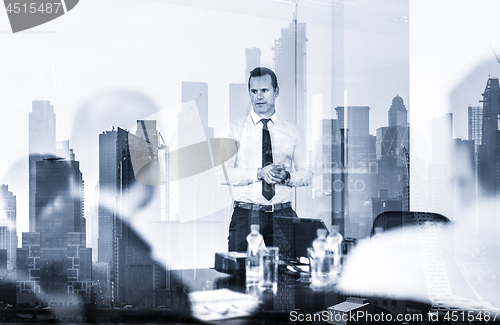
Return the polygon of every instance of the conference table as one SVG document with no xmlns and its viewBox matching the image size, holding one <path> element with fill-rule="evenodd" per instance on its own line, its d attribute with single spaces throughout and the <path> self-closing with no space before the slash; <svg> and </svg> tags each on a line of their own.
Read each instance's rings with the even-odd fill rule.
<svg viewBox="0 0 500 325">
<path fill-rule="evenodd" d="M 397 300 L 386 297 L 361 297 L 353 293 L 345 293 L 337 291 L 335 283 L 321 288 L 312 288 L 308 274 L 295 272 L 286 265 L 280 265 L 278 275 L 278 284 L 276 290 L 268 289 L 264 290 L 257 287 L 246 288 L 244 274 L 240 272 L 234 272 L 226 274 L 213 269 L 205 269 L 176 271 L 175 275 L 192 291 L 185 291 L 184 308 L 189 308 L 190 320 L 216 324 L 280 324 L 301 323 L 313 318 L 314 314 L 326 315 L 333 306 L 337 305 L 360 306 L 369 307 L 372 313 L 380 313 L 405 314 L 411 311 L 417 313 L 424 314 L 428 312 L 430 306 L 419 302 Z M 316 324 L 327 324 L 326 317 L 318 316 Z M 346 303 L 346 301 L 352 301 L 360 303 Z"/>
</svg>

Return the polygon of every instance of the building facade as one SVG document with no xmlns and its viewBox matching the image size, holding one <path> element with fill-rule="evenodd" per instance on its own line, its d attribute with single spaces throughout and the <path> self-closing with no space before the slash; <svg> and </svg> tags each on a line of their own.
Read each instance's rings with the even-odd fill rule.
<svg viewBox="0 0 500 325">
<path fill-rule="evenodd" d="M 341 184 L 345 190 L 344 196 L 344 214 L 349 217 L 344 219 L 345 237 L 360 238 L 366 237 L 369 232 L 369 227 L 372 222 L 372 214 L 371 199 L 374 195 L 374 189 L 377 172 L 375 137 L 369 134 L 369 106 L 349 106 L 346 111 L 343 106 L 335 107 L 337 114 L 339 128 L 344 128 L 344 156 L 347 157 L 341 165 L 343 169 L 344 178 Z"/>
<path fill-rule="evenodd" d="M 29 218 L 30 232 L 34 231 L 35 223 L 35 205 L 36 183 L 36 161 L 42 160 L 45 158 L 49 158 L 54 156 L 56 151 L 56 120 L 54 112 L 54 108 L 50 103 L 50 101 L 41 101 L 32 101 L 32 112 L 29 113 Z"/>
<path fill-rule="evenodd" d="M 154 260 L 151 253 L 151 249 L 130 226 L 128 221 L 137 213 L 136 198 L 131 191 L 139 189 L 148 194 L 149 204 L 155 204 L 153 211 L 159 215 L 155 219 L 160 220 L 159 192 L 156 186 L 147 183 L 159 178 L 159 171 L 147 169 L 147 164 L 158 160 L 158 147 L 159 135 L 156 129 L 156 121 L 150 120 L 137 120 L 137 133 L 133 134 L 120 128 L 100 134 L 99 141 L 100 158 L 99 163 L 99 205 L 98 209 L 99 225 L 99 248 L 98 261 L 108 265 L 109 273 L 108 286 L 105 291 L 110 293 L 106 300 L 115 305 L 131 304 L 135 306 L 157 306 L 159 301 L 166 302 L 157 296 L 164 296 L 167 274 Z"/>
<path fill-rule="evenodd" d="M 374 202 L 380 197 L 401 202 L 401 209 L 408 211 L 409 207 L 409 152 L 410 148 L 409 127 L 407 120 L 407 111 L 403 100 L 399 95 L 393 98 L 391 106 L 388 112 L 388 127 L 377 128 L 376 145 L 377 172 Z M 374 205 L 373 209 L 379 211 Z M 383 210 L 387 212 L 393 210 Z M 378 215 L 374 214 L 374 218 Z"/>
<path fill-rule="evenodd" d="M 36 162 L 35 232 L 23 233 L 22 242 L 22 248 L 18 249 L 17 270 L 17 304 L 23 306 L 60 306 L 84 304 L 90 303 L 92 298 L 92 276 L 91 272 L 92 264 L 92 250 L 86 246 L 85 220 L 83 216 L 83 181 L 78 161 L 49 158 Z"/>
<path fill-rule="evenodd" d="M 498 117 L 500 113 L 500 91 L 499 80 L 496 78 L 489 78 L 483 95 L 483 110 L 481 130 L 481 143 L 478 149 L 478 173 L 479 187 L 485 194 L 492 195 L 498 194 L 500 187 L 500 168 L 496 167 L 500 165 L 500 132 L 498 129 Z"/>
<path fill-rule="evenodd" d="M 13 270 L 16 265 L 17 236 L 16 231 L 16 217 L 17 213 L 16 196 L 8 190 L 8 185 L 0 185 L 0 191 L 1 199 L 3 203 L 0 213 L 0 250 L 6 250 L 6 268 L 9 270 Z"/>
</svg>

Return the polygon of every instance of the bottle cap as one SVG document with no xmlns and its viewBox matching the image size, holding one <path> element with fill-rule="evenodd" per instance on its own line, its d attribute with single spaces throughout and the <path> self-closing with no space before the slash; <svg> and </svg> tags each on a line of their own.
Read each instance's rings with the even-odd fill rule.
<svg viewBox="0 0 500 325">
<path fill-rule="evenodd" d="M 255 232 L 253 231 L 259 232 L 260 228 L 260 226 L 256 224 L 254 224 L 250 226 L 251 232 Z"/>
<path fill-rule="evenodd" d="M 320 237 L 326 237 L 327 231 L 327 230 L 322 228 L 318 228 L 317 231 L 317 236 Z"/>
</svg>

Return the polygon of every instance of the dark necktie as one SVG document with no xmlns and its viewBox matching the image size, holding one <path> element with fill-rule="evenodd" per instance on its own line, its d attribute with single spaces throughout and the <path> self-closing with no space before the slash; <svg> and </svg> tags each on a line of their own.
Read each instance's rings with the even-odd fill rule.
<svg viewBox="0 0 500 325">
<path fill-rule="evenodd" d="M 267 124 L 270 119 L 261 119 L 263 124 L 262 145 L 262 167 L 266 167 L 268 165 L 273 163 L 271 139 Z M 267 200 L 271 200 L 275 194 L 275 188 L 274 184 L 272 185 L 268 184 L 265 180 L 262 180 L 262 194 Z"/>
</svg>

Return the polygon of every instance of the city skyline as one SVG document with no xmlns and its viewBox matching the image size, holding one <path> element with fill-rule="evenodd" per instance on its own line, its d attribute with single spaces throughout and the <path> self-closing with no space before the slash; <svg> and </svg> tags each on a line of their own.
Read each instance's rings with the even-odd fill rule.
<svg viewBox="0 0 500 325">
<path fill-rule="evenodd" d="M 73 157 L 74 160 L 74 154 L 72 150 L 73 149 L 69 149 L 69 141 L 61 141 L 56 143 L 60 153 L 65 150 L 68 151 L 68 157 Z M 388 110 L 388 125 L 392 124 L 391 123 L 391 111 L 392 111 L 396 100 L 396 106 L 401 104 L 404 108 L 404 102 L 399 95 L 393 99 L 392 104 Z M 446 123 L 450 125 L 447 127 L 449 140 L 451 140 L 453 132 L 453 129 L 451 128 L 452 122 L 451 114 L 447 114 L 449 121 Z M 449 212 L 443 211 L 438 208 L 434 208 L 434 211 L 438 211 L 443 213 L 453 219 L 453 211 Z M 433 155 L 437 162 L 443 162 L 441 157 L 443 153 L 439 154 L 435 154 Z M 440 132 L 444 129 L 440 124 L 436 124 L 434 128 Z M 436 152 L 440 152 L 440 148 L 445 144 L 436 144 L 435 149 Z M 436 169 L 435 175 L 443 175 L 443 170 Z M 369 119 L 365 119 L 366 126 L 365 124 L 364 128 L 366 129 L 364 132 L 369 129 L 368 120 Z M 34 101 L 33 103 L 49 103 L 49 101 L 42 102 L 38 101 Z M 443 189 L 438 189 L 436 193 L 442 192 L 446 187 L 442 188 Z M 437 200 L 441 206 L 443 200 Z M 453 205 L 452 203 L 447 209 L 452 209 Z M 52 120 L 49 120 L 48 124 L 52 124 Z M 400 104 L 396 99 L 400 98 Z M 392 119 L 394 121 L 394 113 Z M 440 141 L 448 141 L 445 139 Z M 434 164 L 431 168 L 435 168 Z M 407 122 L 402 122 L 403 125 Z M 434 124 L 437 123 L 436 120 L 435 120 Z M 496 79 L 490 79 L 490 81 Z M 487 85 L 487 91 L 489 88 Z M 441 184 L 441 181 L 437 183 Z M 53 110 L 52 106 L 50 109 Z M 392 122 L 394 124 L 395 122 Z M 487 95 L 482 95 L 485 96 Z M 405 115 L 406 117 L 406 112 Z M 374 197 L 376 196 L 371 196 Z"/>
<path fill-rule="evenodd" d="M 14 35 L 0 32 L 0 43 L 4 49 L 0 66 L 6 77 L 0 78 L 3 102 L 4 140 L 0 144 L 4 159 L 0 162 L 1 182 L 16 199 L 17 244 L 24 252 L 22 258 L 35 258 L 25 251 L 39 246 L 39 238 L 28 234 L 36 229 L 35 217 L 37 165 L 43 166 L 50 154 L 78 161 L 84 184 L 85 211 L 88 231 L 107 233 L 118 229 L 114 214 L 103 210 L 98 198 L 114 202 L 101 191 L 99 142 L 101 135 L 115 132 L 136 136 L 137 121 L 157 121 L 156 127 L 143 128 L 160 131 L 174 150 L 199 140 L 200 132 L 194 125 L 202 124 L 205 137 L 227 137 L 229 122 L 239 115 L 238 104 L 250 108 L 244 99 L 249 66 L 258 64 L 278 70 L 278 79 L 291 68 L 279 71 L 277 46 L 288 42 L 296 16 L 300 42 L 291 46 L 303 50 L 304 68 L 297 85 L 304 97 L 292 104 L 303 105 L 303 118 L 298 118 L 307 133 L 309 157 L 315 172 L 313 184 L 299 193 L 298 217 L 331 218 L 336 225 L 344 211 L 350 219 L 344 238 L 349 245 L 366 236 L 377 213 L 394 209 L 438 212 L 449 218 L 457 226 L 447 241 L 466 277 L 489 302 L 500 304 L 488 285 L 496 289 L 500 283 L 490 279 L 499 272 L 488 258 L 487 252 L 500 244 L 496 236 L 500 223 L 497 213 L 498 177 L 493 157 L 497 153 L 498 141 L 484 141 L 496 137 L 495 113 L 482 110 L 493 88 L 496 92 L 500 67 L 493 53 L 500 48 L 493 23 L 500 6 L 498 1 L 486 0 L 482 2 L 446 0 L 438 3 L 427 0 L 415 2 L 385 0 L 363 3 L 356 1 L 334 1 L 332 8 L 315 1 L 298 1 L 298 10 L 291 1 L 253 0 L 147 0 L 140 4 L 127 0 L 119 4 L 87 0 L 69 14 L 27 32 Z M 210 213 L 200 210 L 204 205 L 184 204 L 202 199 L 211 200 L 216 191 L 202 197 L 186 187 L 170 213 L 159 212 L 160 222 L 150 223 L 157 215 L 144 208 L 124 231 L 131 237 L 124 239 L 121 246 L 147 238 L 141 247 L 156 245 L 164 248 L 187 243 L 185 250 L 176 249 L 177 268 L 213 265 L 213 258 L 200 252 L 220 250 L 226 239 L 226 210 L 210 205 Z M 348 142 L 346 159 L 354 164 L 361 162 L 379 168 L 376 174 L 351 174 L 351 180 L 368 186 L 361 191 L 342 196 L 331 187 L 341 177 L 322 170 L 320 165 L 328 154 L 340 165 L 340 129 L 349 123 L 349 118 L 356 119 L 346 131 L 357 143 Z M 165 267 L 166 261 L 146 249 L 142 260 L 130 261 L 128 276 L 139 278 L 139 267 L 147 268 L 148 280 L 153 272 L 161 273 L 153 258 Z M 105 245 L 111 252 L 98 260 L 110 260 L 114 237 L 99 243 L 76 236 L 71 240 L 87 254 Z M 192 111 L 182 112 L 183 103 L 199 99 L 198 116 L 185 125 L 178 122 L 181 117 L 191 117 Z M 198 227 L 175 224 L 181 219 L 175 211 L 184 211 L 193 220 L 206 212 Z M 148 283 L 147 291 L 156 286 L 167 289 L 168 274 Z M 337 112 L 341 108 L 358 110 L 344 122 Z M 134 188 L 134 208 L 141 207 L 141 187 Z M 288 80 L 283 82 L 283 101 L 278 100 L 278 112 L 291 94 L 285 90 Z M 107 228 L 99 229 L 94 223 L 101 217 L 110 219 Z M 50 138 L 51 148 L 42 147 L 43 134 Z M 9 30 L 8 23 L 0 18 L 0 30 Z M 36 120 L 45 121 L 46 130 L 35 126 Z M 195 183 L 202 193 L 208 183 Z M 146 293 L 148 303 L 159 298 Z M 115 253 L 126 255 L 130 251 L 115 249 Z M 117 166 L 109 164 L 108 173 L 112 174 Z M 212 242 L 210 230 L 218 234 Z M 169 119 L 154 118 L 164 113 Z"/>
<path fill-rule="evenodd" d="M 99 196 L 103 203 L 99 205 L 98 213 L 99 221 L 99 245 L 93 249 L 98 249 L 98 262 L 110 263 L 110 290 L 106 299 L 112 302 L 132 301 L 136 304 L 154 305 L 159 299 L 157 285 L 161 285 L 161 281 L 151 287 L 141 285 L 142 295 L 127 282 L 117 279 L 131 279 L 138 276 L 133 269 L 141 265 L 140 283 L 152 283 L 155 273 L 162 272 L 153 261 L 150 248 L 128 224 L 133 216 L 136 207 L 134 195 L 135 179 L 140 171 L 136 170 L 136 166 L 144 166 L 145 162 L 138 162 L 138 159 L 148 159 L 150 153 L 145 145 L 144 140 L 152 143 L 152 153 L 158 154 L 159 135 L 156 129 L 156 120 L 138 120 L 135 135 L 120 128 L 102 132 L 99 136 L 100 140 L 100 181 Z M 33 273 L 40 272 L 51 263 L 59 261 L 59 256 L 32 255 L 33 247 L 67 249 L 70 239 L 59 234 L 67 232 L 81 233 L 80 244 L 85 249 L 85 220 L 83 216 L 83 179 L 73 151 L 70 147 L 69 141 L 56 142 L 57 154 L 62 157 L 48 157 L 36 162 L 35 226 L 33 232 L 23 234 L 21 267 L 29 258 L 39 258 L 49 264 L 30 271 L 31 267 L 26 267 L 27 277 L 21 277 L 22 290 L 18 300 L 20 304 L 39 304 L 38 300 L 30 296 L 38 290 L 44 291 L 44 280 Z M 357 137 L 363 137 L 368 134 L 369 119 L 367 114 L 369 107 L 350 107 L 349 124 L 353 132 L 352 145 L 357 146 Z M 62 282 L 87 280 L 78 277 L 70 278 L 55 276 L 51 281 Z M 58 210 L 59 199 L 64 191 L 68 196 L 68 203 L 61 205 L 67 210 Z M 39 289 L 28 289 L 29 283 L 40 281 Z M 74 189 L 64 189 L 69 178 L 77 180 L 69 182 Z M 77 286 L 84 293 L 88 293 L 87 284 Z M 155 210 L 158 215 L 155 220 L 160 220 L 160 204 Z M 51 289 L 53 293 L 63 289 L 61 282 L 57 288 Z M 145 266 L 149 267 L 150 273 L 149 277 L 144 274 Z M 361 116 L 357 116 L 352 109 L 361 109 Z M 74 219 L 68 218 L 68 211 L 74 211 Z M 351 153 L 356 156 L 366 157 L 365 153 Z M 69 286 L 78 292 L 73 282 Z M 157 196 L 150 193 L 149 197 L 153 200 Z M 89 253 L 87 257 L 90 263 L 90 250 L 84 251 Z M 131 248 L 137 246 L 139 254 Z M 67 272 L 61 268 L 57 274 Z M 342 121 L 343 113 L 337 117 Z M 62 168 L 68 171 L 61 174 Z M 73 195 L 79 199 L 74 202 Z M 67 205 L 73 200 L 73 205 Z"/>
<path fill-rule="evenodd" d="M 25 126 L 26 103 L 38 98 L 50 99 L 58 118 L 57 141 L 69 139 L 82 164 L 87 190 L 87 200 L 92 200 L 97 182 L 97 162 L 89 159 L 97 155 L 97 134 L 114 126 L 129 129 L 132 120 L 144 118 L 155 112 L 178 105 L 182 97 L 182 81 L 208 82 L 209 86 L 209 109 L 214 110 L 208 116 L 208 125 L 214 128 L 216 138 L 226 136 L 228 132 L 228 124 L 217 116 L 227 116 L 229 111 L 229 83 L 246 83 L 244 52 L 246 48 L 259 48 L 261 52 L 260 64 L 272 68 L 274 61 L 272 47 L 276 39 L 280 38 L 282 28 L 287 28 L 293 18 L 294 6 L 268 4 L 274 16 L 265 19 L 260 27 L 269 32 L 259 36 L 250 34 L 246 28 L 254 22 L 255 16 L 239 16 L 227 11 L 215 12 L 218 24 L 208 24 L 206 30 L 213 36 L 208 43 L 205 36 L 198 34 L 199 15 L 205 17 L 204 10 L 153 1 L 148 1 L 153 15 L 166 14 L 167 18 L 161 19 L 167 26 L 150 17 L 146 19 L 155 25 L 138 25 L 144 35 L 152 28 L 161 34 L 164 46 L 154 41 L 154 37 L 145 39 L 142 48 L 151 48 L 152 57 L 140 65 L 136 64 L 138 51 L 122 51 L 118 49 L 127 41 L 119 36 L 115 47 L 109 46 L 97 31 L 97 25 L 92 25 L 92 31 L 76 31 L 82 43 L 76 42 L 63 33 L 58 34 L 38 35 L 46 40 L 40 43 L 38 56 L 33 58 L 28 50 L 23 52 L 30 67 L 37 70 L 38 58 L 50 58 L 49 52 L 53 50 L 64 56 L 66 49 L 80 49 L 81 64 L 73 66 L 64 60 L 52 62 L 54 70 L 41 66 L 41 75 L 32 75 L 32 69 L 24 68 L 14 73 L 11 66 L 5 67 L 7 74 L 18 75 L 15 80 L 26 78 L 32 80 L 24 96 L 29 95 L 29 99 L 19 102 L 19 96 L 5 98 L 6 105 L 13 110 L 5 118 L 17 126 L 12 132 L 12 136 L 22 140 L 18 143 L 21 149 L 27 135 L 21 131 Z M 323 39 L 330 34 L 330 26 L 314 18 L 314 12 L 324 14 L 322 9 L 312 8 L 313 13 L 299 12 L 298 23 L 307 23 L 308 51 L 307 57 L 308 91 L 307 103 L 310 108 L 312 95 L 322 93 L 322 99 L 316 109 L 319 116 L 330 117 L 330 78 L 325 72 L 330 65 L 330 45 Z M 381 53 L 392 47 L 399 49 L 404 32 L 398 29 L 407 30 L 407 23 L 392 22 L 398 43 L 393 44 L 386 35 L 391 28 L 383 28 L 380 37 L 371 38 L 367 45 L 372 53 Z M 19 196 L 20 204 L 18 223 L 19 229 L 24 229 L 29 223 L 25 220 L 21 196 L 25 190 L 20 178 L 10 179 L 10 172 L 3 178 Z M 55 28 L 71 29 L 73 23 L 85 20 L 83 11 L 75 12 L 73 19 L 54 20 Z M 117 19 L 126 19 L 127 15 L 139 15 L 139 19 L 148 14 L 143 7 L 131 3 Z M 15 161 L 22 160 L 27 149 L 14 150 L 12 146 L 3 144 L 2 150 Z M 151 65 L 154 61 L 165 62 L 179 62 L 179 68 L 168 68 L 169 63 L 156 73 Z M 226 24 L 236 24 L 234 30 L 241 34 L 228 46 L 229 36 L 225 31 Z M 112 108 L 118 94 L 129 103 L 120 109 Z M 400 63 L 407 57 L 407 48 L 403 47 L 402 52 L 396 50 L 392 51 Z M 124 113 L 130 109 L 144 112 L 124 121 Z M 88 32 L 97 33 L 92 43 L 83 34 Z M 198 44 L 190 51 L 184 54 L 184 44 Z M 1 169 L 5 172 L 14 166 L 4 161 Z M 365 36 L 353 29 L 352 34 L 357 40 Z M 212 44 L 223 44 L 224 51 L 214 50 Z M 379 63 L 374 57 L 374 66 L 387 66 L 387 60 Z M 385 111 L 385 105 L 371 104 L 373 108 Z M 170 34 L 171 30 L 182 30 L 181 36 Z M 381 102 L 389 101 L 394 95 L 392 91 Z M 363 50 L 356 51 L 356 61 L 362 56 Z M 374 45 L 381 43 L 386 48 L 382 51 Z M 123 115 L 115 120 L 111 116 L 119 112 Z M 106 4 L 106 10 L 114 10 L 114 5 Z M 346 25 L 356 20 L 352 18 L 346 18 Z M 405 91 L 394 91 L 406 98 Z M 136 35 L 137 31 L 130 30 L 129 35 Z M 353 7 L 348 12 L 357 15 Z M 43 81 L 45 86 L 41 87 L 35 86 Z M 129 67 L 127 72 L 121 70 L 125 66 Z M 104 103 L 109 103 L 108 108 L 104 109 Z M 6 40 L 8 48 L 12 40 Z M 372 17 L 369 24 L 375 24 Z M 102 53 L 102 47 L 109 50 Z M 394 74 L 392 69 L 386 75 Z"/>
</svg>

